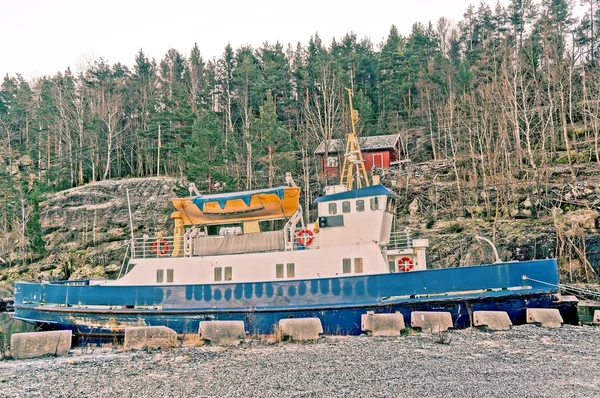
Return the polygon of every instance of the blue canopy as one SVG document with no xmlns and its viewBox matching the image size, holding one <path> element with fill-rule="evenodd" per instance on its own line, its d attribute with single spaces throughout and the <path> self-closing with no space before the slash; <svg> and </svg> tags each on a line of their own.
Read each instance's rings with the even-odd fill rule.
<svg viewBox="0 0 600 398">
<path fill-rule="evenodd" d="M 278 187 L 249 191 L 215 194 L 209 195 L 202 195 L 192 198 L 192 202 L 201 210 L 203 211 L 204 204 L 210 202 L 218 202 L 221 209 L 224 209 L 227 201 L 235 199 L 241 199 L 248 207 L 250 204 L 252 196 L 259 194 L 277 194 L 281 200 L 283 199 L 285 186 Z"/>
<path fill-rule="evenodd" d="M 315 203 L 330 201 L 349 199 L 372 196 L 385 195 L 396 196 L 394 192 L 387 188 L 382 185 L 377 185 L 368 187 L 351 190 L 334 194 L 322 196 L 316 199 Z"/>
</svg>

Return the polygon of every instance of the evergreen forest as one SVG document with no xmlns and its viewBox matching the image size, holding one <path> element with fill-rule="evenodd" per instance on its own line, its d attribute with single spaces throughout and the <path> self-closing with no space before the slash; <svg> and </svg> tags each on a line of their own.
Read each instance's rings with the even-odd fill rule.
<svg viewBox="0 0 600 398">
<path fill-rule="evenodd" d="M 415 23 L 406 37 L 394 25 L 380 44 L 351 33 L 325 44 L 316 32 L 307 42 L 294 44 L 264 43 L 259 48 L 226 46 L 218 59 L 204 59 L 198 45 L 185 52 L 172 48 L 159 60 L 148 58 L 142 49 L 133 56 L 132 68 L 122 63 L 111 65 L 101 58 L 90 62 L 76 74 L 70 69 L 31 80 L 6 74 L 0 88 L 0 150 L 3 166 L 0 171 L 0 230 L 22 232 L 21 250 L 40 254 L 44 252 L 39 216 L 40 195 L 107 179 L 158 176 L 185 177 L 207 193 L 223 190 L 252 189 L 283 184 L 283 174 L 289 170 L 305 191 L 307 205 L 328 181 L 320 172 L 320 159 L 313 154 L 320 142 L 343 137 L 349 130 L 349 109 L 345 87 L 353 89 L 361 136 L 399 134 L 402 156 L 411 162 L 447 162 L 452 171 L 454 200 L 459 206 L 481 202 L 491 216 L 514 184 L 525 184 L 538 192 L 549 192 L 549 169 L 562 164 L 569 179 L 576 181 L 580 176 L 579 164 L 600 164 L 600 0 L 511 0 L 507 7 L 485 3 L 469 6 L 456 24 L 445 17 L 427 24 Z M 544 201 L 536 202 L 537 212 L 549 211 Z M 577 5 L 583 12 L 577 18 L 573 12 Z"/>
</svg>

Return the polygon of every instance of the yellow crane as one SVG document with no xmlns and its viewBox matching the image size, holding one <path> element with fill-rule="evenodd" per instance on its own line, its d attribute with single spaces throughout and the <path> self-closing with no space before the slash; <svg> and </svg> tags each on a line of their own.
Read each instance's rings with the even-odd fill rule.
<svg viewBox="0 0 600 398">
<path fill-rule="evenodd" d="M 346 185 L 348 190 L 354 189 L 354 181 L 356 178 L 356 187 L 359 188 L 370 186 L 370 183 L 356 132 L 356 124 L 359 120 L 358 111 L 353 108 L 353 93 L 351 89 L 345 88 L 348 93 L 351 117 L 351 132 L 347 134 L 346 151 L 344 157 L 344 162 L 341 175 L 340 184 L 342 185 Z"/>
</svg>

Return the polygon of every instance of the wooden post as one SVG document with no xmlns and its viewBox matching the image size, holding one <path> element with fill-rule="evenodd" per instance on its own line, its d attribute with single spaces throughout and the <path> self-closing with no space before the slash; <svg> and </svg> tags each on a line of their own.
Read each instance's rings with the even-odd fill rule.
<svg viewBox="0 0 600 398">
<path fill-rule="evenodd" d="M 159 124 L 158 129 L 158 141 L 157 160 L 157 177 L 161 176 L 160 175 L 160 158 L 161 140 L 161 127 Z"/>
</svg>

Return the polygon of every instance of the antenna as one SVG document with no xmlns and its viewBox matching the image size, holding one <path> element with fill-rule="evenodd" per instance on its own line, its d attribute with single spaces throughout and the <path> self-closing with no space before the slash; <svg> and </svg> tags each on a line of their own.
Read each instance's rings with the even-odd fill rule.
<svg viewBox="0 0 600 398">
<path fill-rule="evenodd" d="M 132 257 L 135 257 L 135 248 L 134 235 L 134 231 L 132 219 L 131 205 L 130 201 L 129 190 L 127 187 L 126 191 L 128 207 L 129 219 L 130 223 L 131 241 L 131 249 Z"/>
<path fill-rule="evenodd" d="M 362 188 L 364 178 L 364 185 L 368 187 L 370 184 L 356 132 L 356 124 L 359 120 L 358 111 L 354 109 L 352 100 L 353 96 L 353 92 L 351 89 L 345 88 L 348 93 L 351 118 L 351 132 L 347 134 L 347 138 L 346 149 L 340 182 L 341 185 L 346 185 L 348 190 L 354 189 L 354 185 L 355 173 L 356 175 L 356 184 L 357 188 Z"/>
</svg>

